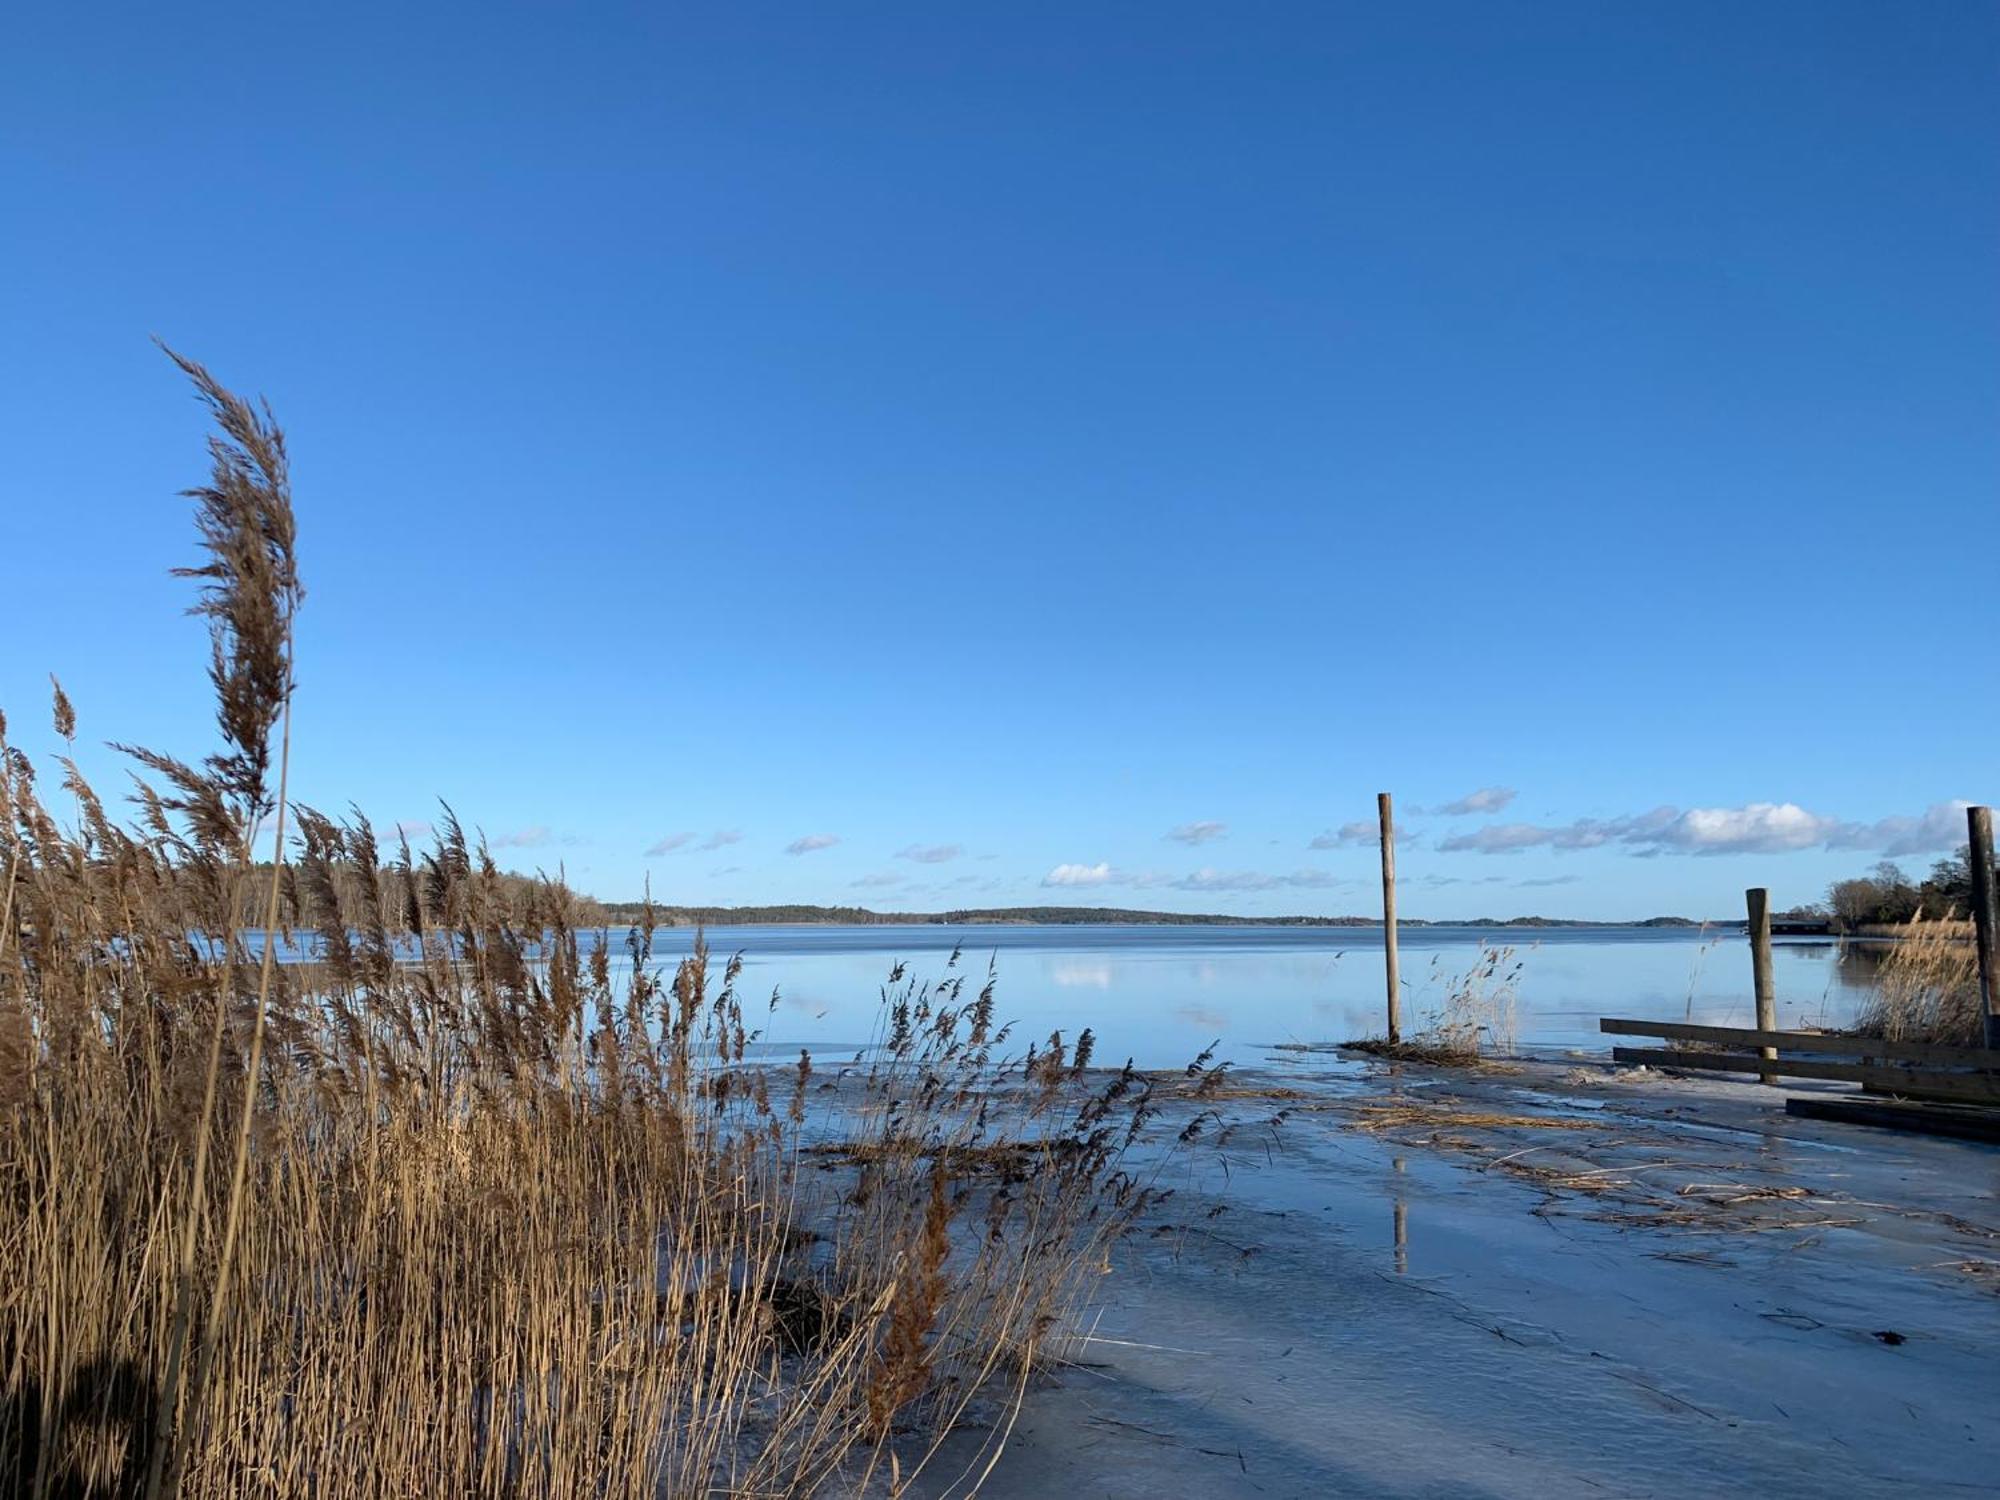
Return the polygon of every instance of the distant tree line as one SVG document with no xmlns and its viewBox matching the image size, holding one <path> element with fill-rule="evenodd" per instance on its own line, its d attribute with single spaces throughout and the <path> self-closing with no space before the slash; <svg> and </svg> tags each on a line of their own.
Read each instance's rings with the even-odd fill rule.
<svg viewBox="0 0 2000 1500">
<path fill-rule="evenodd" d="M 658 926 L 807 925 L 1060 925 L 1091 924 L 1152 925 L 1359 926 L 1374 925 L 1377 919 L 1358 917 L 1277 916 L 1259 917 L 1224 914 L 1186 914 L 1116 908 L 1087 908 L 1060 906 L 966 909 L 935 912 L 881 912 L 853 906 L 777 905 L 726 907 L 653 904 L 651 918 Z M 609 923 L 630 924 L 640 920 L 647 907 L 641 902 L 596 903 Z"/>
<path fill-rule="evenodd" d="M 649 909 L 655 926 L 824 925 L 1079 925 L 1088 924 L 1154 926 L 1220 925 L 1227 926 L 1370 928 L 1382 925 L 1380 917 L 1307 915 L 1257 916 L 1099 907 L 1042 906 L 966 909 L 931 912 L 879 912 L 861 907 L 797 905 L 718 907 L 656 903 Z M 1506 919 L 1484 918 L 1451 922 L 1402 917 L 1401 926 L 1495 928 L 1697 927 L 1695 919 L 1662 915 L 1631 923 L 1527 916 Z M 643 902 L 597 902 L 588 904 L 613 926 L 639 923 L 647 909 Z"/>
<path fill-rule="evenodd" d="M 1885 859 L 1866 874 L 1831 884 L 1823 906 L 1799 909 L 1792 915 L 1818 914 L 1844 929 L 1873 925 L 1892 925 L 1910 922 L 1920 914 L 1927 919 L 1965 919 L 1971 914 L 1972 872 L 1969 846 L 1962 846 L 1952 854 L 1936 861 L 1925 878 L 1913 880 L 1897 863 Z"/>
</svg>

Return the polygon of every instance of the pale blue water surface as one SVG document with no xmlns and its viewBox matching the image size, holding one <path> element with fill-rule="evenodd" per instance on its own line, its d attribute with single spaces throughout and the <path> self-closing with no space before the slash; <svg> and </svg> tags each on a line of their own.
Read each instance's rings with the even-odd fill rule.
<svg viewBox="0 0 2000 1500">
<path fill-rule="evenodd" d="M 1059 1028 L 1070 1041 L 1086 1026 L 1096 1031 L 1099 1062 L 1174 1067 L 1219 1040 L 1218 1054 L 1246 1066 L 1263 1060 L 1273 1043 L 1346 1041 L 1383 1032 L 1385 991 L 1381 931 L 1367 928 L 884 925 L 864 927 L 765 926 L 710 929 L 707 937 L 716 968 L 737 951 L 745 958 L 739 986 L 771 1044 L 807 1046 L 830 1055 L 871 1040 L 891 966 L 906 962 L 910 978 L 939 980 L 963 971 L 968 1002 L 994 965 L 998 1019 L 1016 1022 L 1015 1043 L 1040 1042 Z M 1748 944 L 1739 932 L 1633 928 L 1514 930 L 1406 926 L 1400 936 L 1405 1030 L 1413 1032 L 1481 958 L 1481 944 L 1511 949 L 1502 972 L 1519 966 L 1512 1035 L 1492 1038 L 1500 1051 L 1604 1050 L 1597 1018 L 1612 1015 L 1748 1026 L 1753 1023 Z M 1837 1024 L 1851 1017 L 1869 985 L 1865 955 L 1831 942 L 1780 942 L 1775 954 L 1780 1026 Z M 670 928 L 655 938 L 655 960 L 669 967 L 692 946 L 692 931 Z M 945 967 L 954 945 L 963 947 L 957 971 Z M 779 1004 L 766 1016 L 764 1003 L 775 988 Z"/>
</svg>

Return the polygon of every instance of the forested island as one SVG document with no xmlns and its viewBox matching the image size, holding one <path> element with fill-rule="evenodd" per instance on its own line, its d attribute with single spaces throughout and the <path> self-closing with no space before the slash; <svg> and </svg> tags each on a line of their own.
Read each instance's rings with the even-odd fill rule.
<svg viewBox="0 0 2000 1500">
<path fill-rule="evenodd" d="M 797 926 L 1042 925 L 1204 926 L 1362 929 L 1382 927 L 1377 915 L 1187 913 L 1102 906 L 1044 905 L 928 911 L 881 911 L 850 905 L 776 904 L 728 906 L 633 900 L 607 901 L 538 876 L 487 866 L 478 876 L 485 889 L 512 918 L 537 928 L 559 913 L 566 924 L 576 929 L 629 928 L 649 921 L 654 927 Z M 263 861 L 252 867 L 252 879 L 278 879 L 281 927 L 313 927 L 325 919 L 327 894 L 338 891 L 346 901 L 364 901 L 390 911 L 403 912 L 453 872 L 469 874 L 478 864 L 470 847 L 451 841 L 409 863 L 376 864 L 373 880 L 363 880 L 350 867 L 325 871 L 323 879 L 305 874 L 297 860 L 276 869 Z M 1706 922 L 1673 914 L 1618 922 L 1522 915 L 1509 918 L 1431 919 L 1400 917 L 1399 927 L 1515 930 L 1740 927 L 1742 919 Z"/>
<path fill-rule="evenodd" d="M 726 907 L 653 904 L 652 919 L 659 926 L 852 925 L 1113 925 L 1371 928 L 1381 926 L 1380 917 L 1312 915 L 1258 916 L 1211 913 L 1181 913 L 1105 907 L 1043 906 L 951 910 L 938 912 L 881 912 L 849 906 L 782 905 Z M 1703 924 L 1685 917 L 1661 916 L 1633 922 L 1610 922 L 1526 916 L 1507 919 L 1481 918 L 1458 922 L 1401 918 L 1401 927 L 1554 928 L 1696 927 Z M 606 922 L 622 925 L 640 922 L 647 908 L 639 902 L 594 903 Z"/>
</svg>

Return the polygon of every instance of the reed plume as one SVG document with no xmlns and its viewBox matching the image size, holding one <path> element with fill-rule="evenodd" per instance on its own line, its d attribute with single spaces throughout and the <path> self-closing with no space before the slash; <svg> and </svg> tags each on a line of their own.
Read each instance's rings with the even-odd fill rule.
<svg viewBox="0 0 2000 1500">
<path fill-rule="evenodd" d="M 1896 940 L 1878 949 L 1866 944 L 1857 953 L 1881 953 L 1874 967 L 1874 984 L 1856 1019 L 1860 1034 L 1967 1047 L 1984 1046 L 1984 1022 L 1972 922 L 1953 917 L 1933 918 L 1921 913 L 1900 928 Z"/>
<path fill-rule="evenodd" d="M 382 840 L 364 817 L 292 805 L 286 782 L 299 576 L 285 437 L 273 418 L 174 354 L 215 423 L 208 482 L 190 491 L 205 560 L 186 570 L 207 623 L 219 748 L 194 760 L 136 747 L 130 818 L 116 819 L 65 752 L 59 814 L 0 718 L 0 1241 L 0 1496 L 804 1496 L 882 1471 L 906 1486 L 949 1431 L 1010 1404 L 1060 1347 L 1114 1240 L 1150 1200 L 1142 1150 L 1150 1093 L 1130 1070 L 1093 1084 L 1090 1033 L 1026 1060 L 1002 1055 L 993 979 L 966 1005 L 955 954 L 938 979 L 892 973 L 875 1044 L 840 1070 L 776 1058 L 741 996 L 741 958 L 657 962 L 650 905 L 623 936 L 585 925 L 586 902 L 557 879 L 508 875 L 447 807 L 426 848 Z M 78 715 L 55 683 L 51 719 L 67 748 Z"/>
</svg>

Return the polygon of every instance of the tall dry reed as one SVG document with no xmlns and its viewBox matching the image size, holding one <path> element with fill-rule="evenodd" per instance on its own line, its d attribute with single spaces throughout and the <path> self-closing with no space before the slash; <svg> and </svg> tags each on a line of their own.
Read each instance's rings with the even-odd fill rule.
<svg viewBox="0 0 2000 1500">
<path fill-rule="evenodd" d="M 299 581 L 284 439 L 271 418 L 180 361 L 217 421 L 210 482 L 192 492 L 206 560 L 195 569 L 222 745 L 199 762 L 137 749 L 132 816 L 115 818 L 65 750 L 58 811 L 0 719 L 0 1396 L 0 1487 L 19 1496 L 804 1496 L 847 1485 L 903 1488 L 969 1417 L 988 1422 L 988 1445 L 945 1489 L 976 1486 L 1030 1373 L 1060 1345 L 1112 1239 L 1148 1199 L 1132 1153 L 1153 1111 L 1142 1075 L 1088 1073 L 1088 1034 L 1009 1053 L 989 973 L 975 993 L 956 956 L 934 983 L 892 974 L 878 1044 L 847 1066 L 767 1061 L 737 959 L 655 964 L 650 914 L 618 942 L 581 924 L 581 899 L 557 881 L 511 877 L 447 814 L 428 849 L 383 848 L 368 821 L 290 805 L 284 782 Z M 78 716 L 57 685 L 54 728 L 72 746 Z"/>
<path fill-rule="evenodd" d="M 1983 1046 L 1983 1020 L 1971 923 L 1965 920 L 1928 918 L 1920 914 L 1882 948 L 1872 990 L 1857 1016 L 1856 1027 L 1864 1034 L 1895 1040 L 1915 1040 L 1970 1047 Z"/>
<path fill-rule="evenodd" d="M 1476 958 L 1467 969 L 1456 973 L 1446 969 L 1444 951 L 1434 954 L 1424 977 L 1410 997 L 1419 1008 L 1419 1027 L 1398 1042 L 1378 1035 L 1340 1044 L 1343 1048 L 1395 1059 L 1457 1065 L 1477 1064 L 1486 1055 L 1512 1051 L 1516 1037 L 1519 988 L 1525 962 L 1514 947 L 1480 941 Z"/>
</svg>

